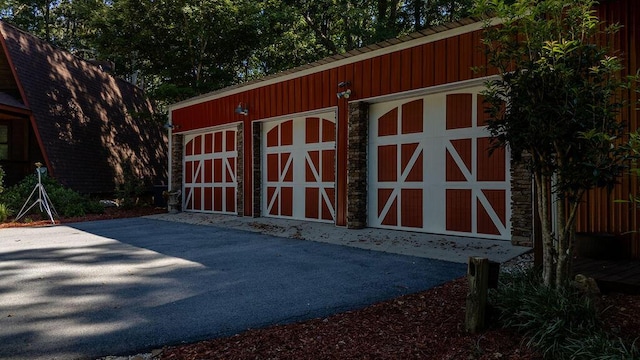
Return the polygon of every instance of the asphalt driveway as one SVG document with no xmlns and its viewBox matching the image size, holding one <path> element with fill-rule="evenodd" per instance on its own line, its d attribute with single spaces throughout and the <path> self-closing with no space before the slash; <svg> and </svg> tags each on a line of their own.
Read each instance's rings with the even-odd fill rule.
<svg viewBox="0 0 640 360">
<path fill-rule="evenodd" d="M 241 230 L 137 218 L 94 222 L 39 228 L 0 229 L 0 359 L 94 359 L 101 356 L 136 353 L 165 345 L 231 335 L 246 329 L 310 319 L 357 308 L 404 294 L 421 291 L 463 275 L 466 269 L 464 264 L 365 250 L 324 243 L 275 237 Z"/>
</svg>

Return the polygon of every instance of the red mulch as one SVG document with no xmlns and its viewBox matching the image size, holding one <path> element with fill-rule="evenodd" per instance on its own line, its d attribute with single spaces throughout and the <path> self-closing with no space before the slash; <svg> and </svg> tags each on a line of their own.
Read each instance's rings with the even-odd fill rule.
<svg viewBox="0 0 640 360">
<path fill-rule="evenodd" d="M 404 296 L 359 310 L 339 314 L 323 319 L 316 319 L 300 323 L 248 331 L 231 337 L 172 347 L 165 347 L 159 359 L 453 359 L 517 359 L 521 360 L 540 359 L 539 355 L 522 345 L 522 338 L 512 332 L 500 329 L 491 329 L 476 335 L 466 334 L 464 327 L 464 307 L 468 280 L 461 278 L 424 292 Z"/>
<path fill-rule="evenodd" d="M 164 348 L 158 359 L 371 359 L 436 359 L 440 360 L 503 359 L 522 360 L 543 359 L 540 354 L 525 347 L 522 337 L 510 330 L 491 328 L 481 333 L 473 335 L 465 332 L 464 326 L 467 279 L 461 278 L 420 293 L 404 296 L 359 310 L 335 315 L 324 319 L 315 319 L 300 323 L 247 331 L 228 338 L 215 339 L 191 344 Z M 640 336 L 640 295 L 609 294 L 600 296 L 601 306 L 609 307 L 604 318 L 605 326 L 612 330 L 614 335 L 631 340 Z"/>
<path fill-rule="evenodd" d="M 522 337 L 510 330 L 491 328 L 475 335 L 469 334 L 464 330 L 465 304 L 467 282 L 465 278 L 460 278 L 433 289 L 383 302 L 358 310 L 339 314 L 323 319 L 315 319 L 299 323 L 245 331 L 232 337 L 209 340 L 191 344 L 165 347 L 157 359 L 177 360 L 214 359 L 382 359 L 493 360 L 498 359 L 525 360 L 542 359 L 540 354 L 526 348 Z M 604 325 L 613 335 L 632 340 L 640 336 L 640 295 L 608 294 L 599 297 L 600 307 L 605 310 Z M 133 217 L 165 212 L 166 209 L 146 208 L 125 209 L 107 208 L 104 214 L 62 219 L 61 223 Z M 28 223 L 10 223 L 0 224 L 0 228 L 20 226 L 46 226 L 51 224 L 47 220 Z"/>
<path fill-rule="evenodd" d="M 125 209 L 114 207 L 105 208 L 104 214 L 90 214 L 80 217 L 61 218 L 63 219 L 54 218 L 56 224 L 100 220 L 136 217 L 167 212 L 166 208 L 140 207 L 136 207 L 129 209 Z M 27 217 L 33 220 L 26 222 L 24 221 L 0 223 L 0 228 L 23 227 L 29 227 L 48 226 L 52 225 L 50 220 L 46 219 L 46 215 L 42 217 L 42 214 L 34 214 Z"/>
</svg>

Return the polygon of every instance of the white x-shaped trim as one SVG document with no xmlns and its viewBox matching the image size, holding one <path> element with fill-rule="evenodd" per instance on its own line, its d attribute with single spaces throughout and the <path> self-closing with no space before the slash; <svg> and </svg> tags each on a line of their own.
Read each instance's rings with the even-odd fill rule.
<svg viewBox="0 0 640 360">
<path fill-rule="evenodd" d="M 417 147 L 412 154 L 406 167 L 402 170 L 401 156 L 402 150 L 401 148 L 403 144 L 398 144 L 397 149 L 397 158 L 398 158 L 396 171 L 400 172 L 400 176 L 396 183 L 404 183 L 413 168 L 419 157 L 422 153 L 424 147 L 422 143 L 417 143 Z M 381 223 L 387 215 L 392 205 L 394 200 L 400 196 L 400 190 L 396 185 L 393 189 L 382 210 L 378 216 L 378 221 Z M 401 199 L 399 199 L 397 209 L 400 209 L 400 203 Z"/>
<path fill-rule="evenodd" d="M 322 169 L 317 169 L 313 161 L 309 155 L 310 151 L 305 151 L 305 160 L 307 165 L 311 170 L 313 174 L 315 182 L 318 185 L 322 199 L 329 210 L 331 215 L 332 219 L 335 219 L 335 212 L 334 208 L 326 191 L 326 187 L 322 186 L 322 180 L 320 174 Z M 322 165 L 322 151 L 316 150 L 312 151 L 318 151 L 318 157 L 319 167 L 323 166 Z M 321 214 L 321 209 L 319 209 L 319 213 Z M 330 187 L 333 188 L 333 186 Z"/>
</svg>

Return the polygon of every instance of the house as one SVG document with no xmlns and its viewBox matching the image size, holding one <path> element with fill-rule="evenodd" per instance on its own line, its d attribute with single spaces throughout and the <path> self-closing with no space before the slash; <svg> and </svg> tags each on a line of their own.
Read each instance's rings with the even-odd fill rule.
<svg viewBox="0 0 640 360">
<path fill-rule="evenodd" d="M 521 244 L 531 244 L 534 229 L 531 182 L 526 169 L 512 164 L 508 151 L 498 151 L 488 157 L 489 138 L 486 130 L 481 92 L 485 81 L 495 75 L 495 71 L 487 68 L 486 58 L 481 47 L 482 23 L 468 19 L 432 28 L 325 59 L 288 71 L 186 100 L 170 106 L 171 133 L 170 138 L 170 187 L 182 190 L 184 211 L 225 213 L 243 216 L 267 216 L 327 222 L 351 228 L 372 227 L 503 240 Z M 634 206 L 612 202 L 635 192 L 635 182 L 625 179 L 611 195 L 601 190 L 589 192 L 579 216 L 578 225 L 580 231 L 619 233 L 638 228 L 638 213 Z M 601 19 L 623 25 L 622 31 L 613 40 L 625 56 L 626 68 L 635 71 L 640 65 L 636 50 L 639 46 L 640 4 L 633 0 L 602 1 L 598 9 Z M 621 117 L 633 128 L 638 127 L 638 110 L 629 109 Z M 640 256 L 638 243 L 634 243 L 635 256 Z M 471 67 L 482 68 L 481 72 L 473 72 Z"/>
<path fill-rule="evenodd" d="M 38 161 L 46 165 L 49 174 L 66 186 L 85 194 L 113 193 L 117 183 L 124 180 L 124 172 L 131 171 L 137 177 L 149 179 L 156 184 L 166 184 L 166 133 L 161 123 L 153 119 L 154 108 L 141 89 L 104 71 L 102 67 L 76 57 L 0 20 L 0 130 L 0 164 L 6 172 L 5 185 L 14 184 L 35 171 L 34 163 Z"/>
</svg>

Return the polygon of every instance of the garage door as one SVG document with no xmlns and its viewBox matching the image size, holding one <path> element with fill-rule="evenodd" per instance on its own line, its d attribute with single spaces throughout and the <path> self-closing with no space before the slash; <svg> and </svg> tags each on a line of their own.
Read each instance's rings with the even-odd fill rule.
<svg viewBox="0 0 640 360">
<path fill-rule="evenodd" d="M 185 135 L 183 174 L 184 174 L 183 199 L 183 210 L 188 211 L 236 214 L 236 191 L 237 187 L 236 172 L 237 151 L 236 146 L 236 126 L 232 128 L 222 129 L 199 134 Z"/>
<path fill-rule="evenodd" d="M 265 122 L 262 128 L 263 166 L 262 213 L 268 216 L 334 222 L 335 212 L 335 113 L 325 113 L 318 115 L 299 117 L 279 121 Z"/>
<path fill-rule="evenodd" d="M 370 111 L 369 180 L 369 207 L 368 218 L 369 226 L 377 227 L 502 239 L 510 239 L 510 206 L 509 158 L 504 150 L 496 150 L 489 156 L 490 143 L 485 123 L 482 101 L 477 89 L 437 94 L 415 98 L 372 105 Z"/>
</svg>

